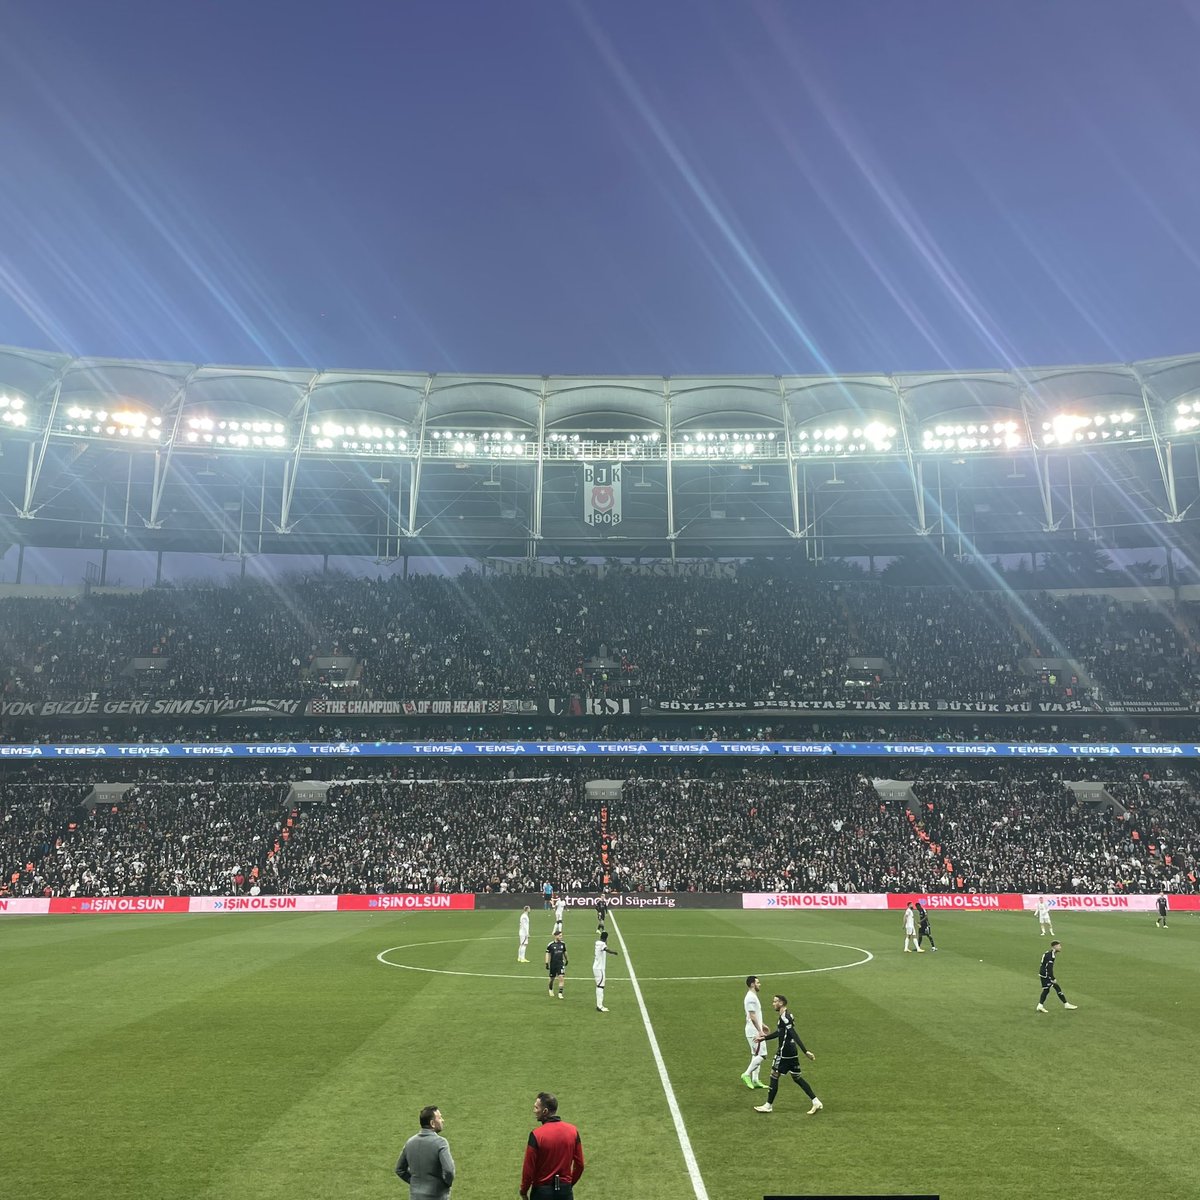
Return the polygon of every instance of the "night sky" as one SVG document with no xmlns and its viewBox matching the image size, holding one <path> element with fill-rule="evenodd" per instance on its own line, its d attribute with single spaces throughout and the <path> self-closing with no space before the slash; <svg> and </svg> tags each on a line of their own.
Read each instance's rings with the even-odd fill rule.
<svg viewBox="0 0 1200 1200">
<path fill-rule="evenodd" d="M 86 354 L 234 363 L 474 372 L 694 374 L 889 371 L 1125 360 L 1200 350 L 1196 295 L 1200 285 L 1200 6 L 1165 0 L 1020 0 L 1003 3 L 921 0 L 663 0 L 314 3 L 0 1 L 0 342 Z"/>
</svg>

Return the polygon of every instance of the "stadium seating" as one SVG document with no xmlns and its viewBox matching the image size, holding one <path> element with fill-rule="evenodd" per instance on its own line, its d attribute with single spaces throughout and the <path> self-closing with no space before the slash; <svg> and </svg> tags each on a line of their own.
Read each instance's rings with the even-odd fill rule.
<svg viewBox="0 0 1200 1200">
<path fill-rule="evenodd" d="M 337 580 L 213 589 L 160 589 L 120 595 L 98 593 L 70 600 L 0 599 L 0 685 L 6 698 L 271 696 L 437 697 L 542 699 L 570 692 L 674 701 L 828 701 L 854 696 L 1016 702 L 1043 699 L 1149 701 L 1190 705 L 1199 693 L 1192 620 L 1175 610 L 1131 608 L 1105 598 L 796 582 L 770 577 L 754 581 L 623 576 L 599 579 L 468 576 L 372 582 Z M 850 669 L 854 658 L 886 663 L 875 675 Z M 1043 672 L 1029 669 L 1038 660 L 1077 665 Z"/>
<path fill-rule="evenodd" d="M 553 770 L 517 770 L 508 762 L 421 761 L 419 778 L 406 767 L 389 767 L 373 778 L 336 780 L 304 799 L 290 786 L 283 768 L 255 768 L 259 777 L 214 780 L 137 765 L 144 778 L 99 802 L 91 784 L 108 773 L 102 765 L 76 781 L 50 782 L 34 768 L 0 780 L 0 863 L 6 892 L 19 895 L 222 894 L 250 890 L 299 894 L 389 891 L 531 891 L 547 877 L 572 890 L 595 889 L 601 881 L 599 810 L 581 786 L 593 773 L 586 762 L 553 762 Z M 885 798 L 855 763 L 807 763 L 784 774 L 775 763 L 702 763 L 686 768 L 669 760 L 639 764 L 619 800 L 608 803 L 611 883 L 627 890 L 950 891 L 1195 891 L 1200 859 L 1200 769 L 1130 777 L 1124 764 L 1101 779 L 1116 805 L 1084 803 L 1070 790 L 1067 770 L 1055 776 L 1039 763 L 1004 768 L 919 766 L 903 774 L 912 781 L 912 799 Z M 1079 763 L 1071 776 L 1095 780 L 1099 772 Z"/>
</svg>

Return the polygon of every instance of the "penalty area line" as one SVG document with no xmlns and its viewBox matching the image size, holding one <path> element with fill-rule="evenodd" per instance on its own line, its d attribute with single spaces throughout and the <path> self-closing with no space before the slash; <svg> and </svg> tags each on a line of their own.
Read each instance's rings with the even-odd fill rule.
<svg viewBox="0 0 1200 1200">
<path fill-rule="evenodd" d="M 674 1091 L 668 1075 L 665 1063 L 650 1020 L 645 1002 L 629 952 L 615 917 L 609 916 L 624 956 L 629 977 L 672 1118 L 696 1200 L 708 1200 L 708 1195 Z"/>
</svg>

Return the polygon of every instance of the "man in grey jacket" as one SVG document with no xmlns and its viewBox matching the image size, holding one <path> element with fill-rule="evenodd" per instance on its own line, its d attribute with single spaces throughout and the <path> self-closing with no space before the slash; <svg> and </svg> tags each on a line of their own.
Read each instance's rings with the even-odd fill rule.
<svg viewBox="0 0 1200 1200">
<path fill-rule="evenodd" d="M 410 1200 L 449 1200 L 455 1173 L 455 1167 L 447 1140 L 440 1135 L 445 1123 L 437 1105 L 423 1107 L 419 1115 L 420 1131 L 406 1142 L 396 1168 L 396 1174 L 410 1186 Z"/>
</svg>

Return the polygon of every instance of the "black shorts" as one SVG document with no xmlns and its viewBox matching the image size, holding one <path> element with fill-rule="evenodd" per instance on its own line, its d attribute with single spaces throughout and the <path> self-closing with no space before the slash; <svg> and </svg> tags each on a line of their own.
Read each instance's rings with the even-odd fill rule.
<svg viewBox="0 0 1200 1200">
<path fill-rule="evenodd" d="M 549 977 L 552 979 L 565 976 L 565 967 L 558 968 L 551 966 L 548 970 Z"/>
<path fill-rule="evenodd" d="M 777 1053 L 772 1065 L 772 1072 L 781 1075 L 800 1074 L 800 1064 L 798 1056 L 794 1055 L 785 1057 Z"/>
<path fill-rule="evenodd" d="M 573 1187 L 569 1184 L 562 1184 L 556 1190 L 551 1183 L 532 1186 L 529 1195 L 531 1200 L 573 1200 Z"/>
</svg>

